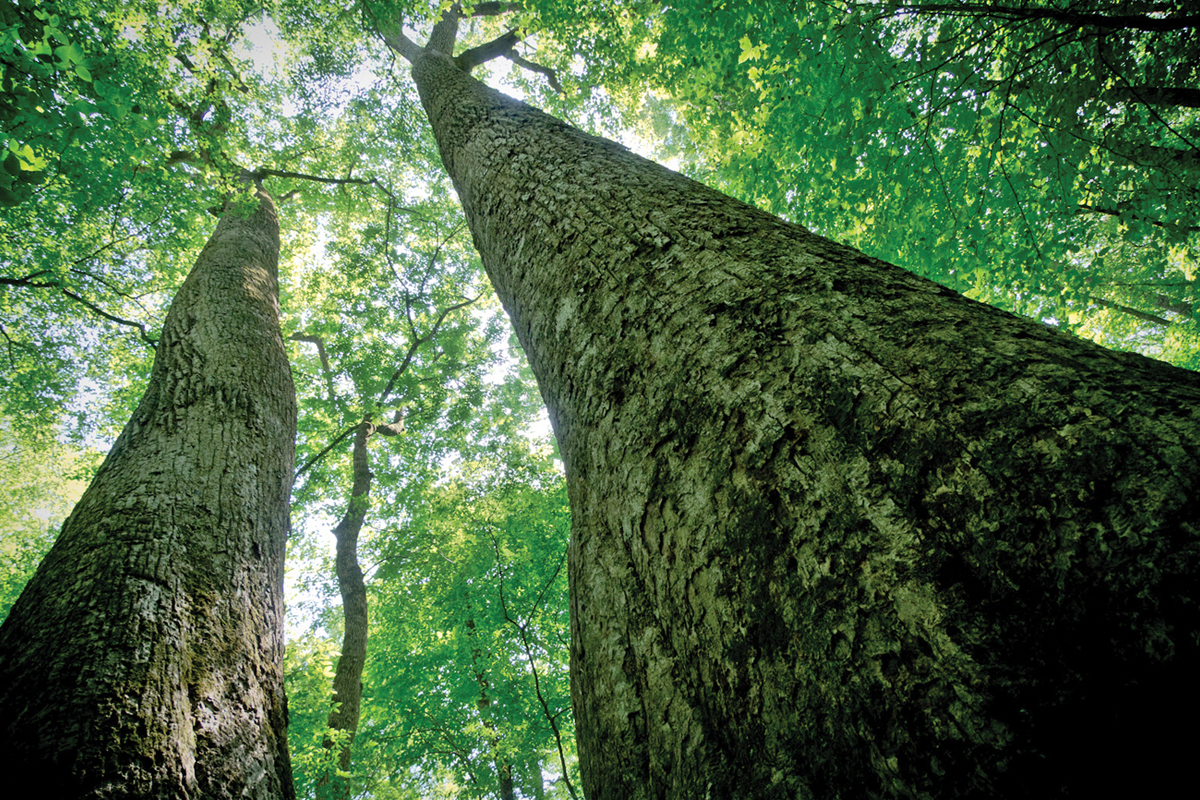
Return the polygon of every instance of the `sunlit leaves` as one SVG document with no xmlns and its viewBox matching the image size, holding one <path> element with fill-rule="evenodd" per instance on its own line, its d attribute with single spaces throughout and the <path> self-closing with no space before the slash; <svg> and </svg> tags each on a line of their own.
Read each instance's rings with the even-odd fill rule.
<svg viewBox="0 0 1200 800">
<path fill-rule="evenodd" d="M 573 769 L 566 666 L 567 638 L 565 551 L 568 523 L 566 499 L 547 451 L 529 450 L 517 440 L 501 451 L 459 465 L 460 478 L 448 480 L 430 493 L 407 524 L 381 545 L 375 585 L 381 633 L 371 655 L 375 712 L 362 734 L 404 740 L 409 745 L 398 753 L 409 763 L 422 765 L 419 772 L 393 774 L 392 781 L 424 780 L 445 773 L 458 774 L 473 798 L 494 791 L 497 766 L 511 765 L 521 777 L 517 787 L 532 795 L 527 763 L 540 763 L 548 775 L 562 775 L 557 742 L 561 740 Z M 565 785 L 556 785 L 547 796 L 565 796 Z"/>
<path fill-rule="evenodd" d="M 1012 309 L 1066 324 L 1068 306 L 1079 321 L 1101 308 L 1096 301 L 1118 302 L 1118 284 L 1179 278 L 1163 246 L 1185 248 L 1189 264 L 1200 255 L 1200 196 L 1196 188 L 1200 114 L 1185 101 L 1160 87 L 1195 85 L 1197 56 L 1193 34 L 1076 24 L 1049 16 L 1025 17 L 1018 7 L 991 13 L 985 5 L 963 9 L 953 4 L 738 2 L 684 1 L 654 10 L 657 60 L 634 59 L 628 52 L 641 45 L 631 38 L 624 52 L 632 103 L 642 103 L 647 83 L 671 98 L 697 149 L 689 168 L 717 168 L 705 180 L 754 203 L 942 282 Z M 1118 240 L 1154 254 L 1159 263 L 1126 261 L 1125 273 L 1111 273 L 1117 262 L 1088 259 L 1103 242 L 1113 247 Z M 1194 303 L 1197 287 L 1189 279 L 1168 293 L 1176 301 Z M 1101 231 L 1098 223 L 1107 215 L 1120 220 L 1118 229 Z M 1126 295 L 1122 307 L 1149 311 Z M 603 74 L 612 81 L 617 71 L 606 65 Z"/>
<path fill-rule="evenodd" d="M 21 377 L 5 384 L 0 399 L 10 415 L 51 414 L 64 403 L 73 404 L 89 430 L 72 425 L 71 433 L 114 435 L 138 394 L 167 301 L 186 273 L 216 220 L 204 209 L 217 204 L 242 156 L 233 142 L 240 142 L 225 97 L 234 87 L 241 96 L 250 90 L 230 41 L 257 6 L 230 1 L 184 4 L 116 4 L 111 7 L 74 0 L 11 4 L 4 0 L 5 47 L 0 49 L 3 90 L 0 94 L 0 183 L 7 179 L 19 202 L 0 212 L 0 308 L 9 374 Z"/>
<path fill-rule="evenodd" d="M 44 431 L 23 430 L 13 425 L 12 420 L 0 418 L 0 483 L 5 489 L 0 495 L 0 622 L 4 618 L 50 545 L 74 503 L 81 495 L 99 461 L 96 453 L 75 451 Z"/>
</svg>

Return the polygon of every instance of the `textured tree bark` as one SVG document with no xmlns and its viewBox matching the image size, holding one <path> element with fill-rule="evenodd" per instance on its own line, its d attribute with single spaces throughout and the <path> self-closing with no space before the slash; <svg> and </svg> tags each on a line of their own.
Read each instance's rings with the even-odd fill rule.
<svg viewBox="0 0 1200 800">
<path fill-rule="evenodd" d="M 43 796 L 59 798 L 290 798 L 294 796 L 286 739 L 287 714 L 282 675 L 283 565 L 293 461 L 296 410 L 293 383 L 279 328 L 277 265 L 279 241 L 275 209 L 262 192 L 250 215 L 227 210 L 170 307 L 145 395 L 56 542 L 0 630 L 0 766 L 7 775 L 29 774 Z"/>
<path fill-rule="evenodd" d="M 1200 376 L 1137 356 L 1111 352 L 988 307 L 747 206 L 492 91 L 458 70 L 448 56 L 427 49 L 413 60 L 414 78 L 485 265 L 539 380 L 566 466 L 573 518 L 570 552 L 573 693 L 584 787 L 588 798 L 793 798 L 1078 796 L 1184 780 L 1194 736 L 1177 733 L 1197 712 L 1200 540 Z"/>
</svg>

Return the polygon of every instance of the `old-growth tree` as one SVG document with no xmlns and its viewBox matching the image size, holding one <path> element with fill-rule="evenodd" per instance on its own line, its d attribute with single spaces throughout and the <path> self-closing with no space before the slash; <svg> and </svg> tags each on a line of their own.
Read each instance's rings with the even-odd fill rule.
<svg viewBox="0 0 1200 800">
<path fill-rule="evenodd" d="M 788 797 L 1085 795 L 1096 786 L 1129 788 L 1183 778 L 1175 719 L 1198 711 L 1190 676 L 1199 662 L 1200 615 L 1189 587 L 1198 561 L 1200 378 L 1140 357 L 1109 352 L 995 310 L 745 205 L 487 89 L 466 73 L 507 42 L 453 54 L 459 9 L 447 10 L 424 48 L 410 41 L 396 20 L 376 20 L 390 46 L 407 58 L 484 263 L 536 372 L 565 459 L 572 510 L 572 665 L 581 768 L 588 797 Z"/>
<path fill-rule="evenodd" d="M 37 774 L 40 790 L 54 797 L 291 797 L 293 792 L 286 736 L 287 714 L 282 681 L 282 577 L 296 418 L 294 389 L 279 327 L 277 268 L 279 236 L 274 206 L 265 193 L 229 206 L 172 305 L 157 346 L 152 376 L 141 402 L 48 554 L 0 629 L 0 754 L 10 774 Z"/>
</svg>

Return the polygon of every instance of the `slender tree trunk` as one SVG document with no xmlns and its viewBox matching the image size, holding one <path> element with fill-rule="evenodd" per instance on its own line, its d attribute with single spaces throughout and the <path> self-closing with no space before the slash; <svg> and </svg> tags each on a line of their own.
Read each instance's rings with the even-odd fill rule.
<svg viewBox="0 0 1200 800">
<path fill-rule="evenodd" d="M 6 776 L 26 775 L 41 797 L 288 798 L 294 797 L 286 739 L 287 714 L 282 675 L 283 563 L 293 462 L 296 410 L 292 379 L 279 328 L 277 280 L 278 226 L 271 198 L 259 192 L 259 204 L 249 215 L 227 210 L 168 312 L 146 394 L 0 631 L 0 763 Z"/>
<path fill-rule="evenodd" d="M 513 782 L 511 765 L 500 751 L 501 735 L 497 730 L 491 709 L 492 699 L 489 695 L 490 683 L 487 673 L 486 654 L 482 645 L 479 641 L 476 625 L 472 616 L 467 619 L 465 625 L 472 640 L 471 652 L 472 668 L 479 691 L 476 705 L 482 727 L 488 731 L 487 737 L 491 753 L 491 760 L 497 774 L 497 800 L 515 800 L 515 791 Z"/>
<path fill-rule="evenodd" d="M 333 707 L 328 719 L 328 728 L 347 734 L 338 751 L 338 768 L 345 773 L 350 770 L 353 740 L 357 730 L 361 711 L 362 681 L 368 635 L 368 608 L 364 577 L 357 556 L 357 543 L 367 514 L 373 478 L 370 468 L 367 447 L 368 439 L 378 428 L 367 418 L 359 425 L 355 435 L 352 459 L 353 468 L 351 499 L 344 515 L 334 530 L 336 541 L 335 569 L 343 605 L 344 631 L 343 642 L 333 681 Z M 334 776 L 327 771 L 319 780 L 317 793 L 320 798 L 350 798 L 350 781 Z M 327 739 L 324 746 L 331 748 L 337 746 L 332 739 Z"/>
<path fill-rule="evenodd" d="M 527 765 L 528 770 L 530 777 L 530 781 L 533 800 L 544 800 L 545 794 L 543 779 L 540 760 L 536 756 L 531 758 Z"/>
<path fill-rule="evenodd" d="M 590 799 L 664 798 L 1076 796 L 1190 780 L 1191 721 L 1196 715 L 1200 593 L 1195 592 L 1200 512 L 1200 376 L 1134 355 L 1110 352 L 983 305 L 740 203 L 490 90 L 462 73 L 447 56 L 427 48 L 414 58 L 413 74 L 480 254 L 536 374 L 564 457 L 573 516 L 570 552 L 573 692 L 583 784 Z"/>
</svg>

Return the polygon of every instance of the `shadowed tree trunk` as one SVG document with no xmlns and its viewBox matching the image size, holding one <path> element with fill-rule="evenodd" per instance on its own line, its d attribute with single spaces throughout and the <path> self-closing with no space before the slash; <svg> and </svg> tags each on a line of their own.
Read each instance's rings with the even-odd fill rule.
<svg viewBox="0 0 1200 800">
<path fill-rule="evenodd" d="M 367 450 L 367 441 L 376 428 L 368 418 L 359 424 L 355 433 L 352 460 L 352 491 L 347 510 L 333 531 L 336 540 L 335 571 L 343 604 L 344 636 L 333 682 L 332 708 L 327 723 L 330 729 L 341 733 L 346 737 L 341 743 L 327 738 L 324 744 L 328 748 L 338 747 L 338 770 L 348 773 L 351 765 L 353 741 L 361 715 L 362 685 L 369 626 L 367 599 L 364 576 L 357 557 L 357 545 L 370 503 L 370 492 L 373 480 Z M 350 779 L 333 775 L 327 769 L 318 781 L 317 794 L 319 798 L 349 798 L 351 793 Z"/>
<path fill-rule="evenodd" d="M 330 738 L 325 741 L 326 748 L 338 747 L 338 770 L 350 772 L 354 739 L 360 719 L 363 689 L 362 681 L 369 630 L 368 606 L 364 575 L 357 557 L 357 546 L 370 504 L 370 495 L 374 474 L 370 471 L 368 439 L 376 433 L 393 437 L 403 432 L 403 423 L 399 418 L 390 425 L 375 424 L 368 414 L 356 428 L 352 457 L 352 490 L 347 509 L 334 531 L 336 541 L 335 570 L 343 605 L 344 635 L 333 682 L 333 707 L 328 719 L 329 728 L 347 737 L 339 743 Z M 333 775 L 327 770 L 318 781 L 317 792 L 320 798 L 348 798 L 352 795 L 350 779 Z"/>
<path fill-rule="evenodd" d="M 1195 683 L 1200 616 L 1193 578 L 1200 563 L 1200 376 L 1134 355 L 1114 353 L 983 305 L 745 205 L 492 91 L 465 75 L 442 24 L 424 50 L 386 30 L 389 43 L 412 61 L 414 78 L 486 268 L 536 373 L 564 458 L 571 503 L 572 685 L 584 788 L 589 799 L 1085 796 L 1186 783 L 1191 739 L 1178 732 L 1200 710 Z"/>
<path fill-rule="evenodd" d="M 292 473 L 296 410 L 293 383 L 279 328 L 277 272 L 278 226 L 272 200 L 260 191 L 257 207 L 227 209 L 167 315 L 146 394 L 53 546 L 0 630 L 0 762 L 6 775 L 29 775 L 43 797 L 236 798 L 290 798 L 294 795 L 286 741 L 287 714 L 282 675 L 283 563 Z"/>
</svg>

